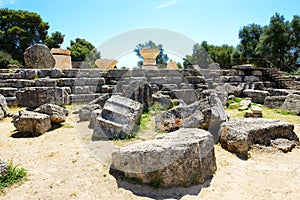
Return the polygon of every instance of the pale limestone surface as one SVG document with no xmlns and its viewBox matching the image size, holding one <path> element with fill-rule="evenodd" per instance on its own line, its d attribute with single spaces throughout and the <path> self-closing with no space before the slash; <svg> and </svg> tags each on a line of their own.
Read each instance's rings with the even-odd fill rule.
<svg viewBox="0 0 300 200">
<path fill-rule="evenodd" d="M 96 66 L 101 69 L 103 70 L 107 70 L 112 69 L 115 67 L 118 62 L 117 60 L 107 59 L 97 59 L 95 62 Z"/>
</svg>

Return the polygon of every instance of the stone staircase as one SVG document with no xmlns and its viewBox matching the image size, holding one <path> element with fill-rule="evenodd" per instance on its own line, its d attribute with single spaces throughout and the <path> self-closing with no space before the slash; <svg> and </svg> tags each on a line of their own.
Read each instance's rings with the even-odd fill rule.
<svg viewBox="0 0 300 200">
<path fill-rule="evenodd" d="M 296 90 L 300 90 L 300 83 L 299 81 L 295 81 L 291 76 L 287 76 L 284 71 L 278 71 L 275 69 L 267 69 L 266 71 L 270 78 L 275 81 L 278 85 L 279 88 L 288 89 Z"/>
</svg>

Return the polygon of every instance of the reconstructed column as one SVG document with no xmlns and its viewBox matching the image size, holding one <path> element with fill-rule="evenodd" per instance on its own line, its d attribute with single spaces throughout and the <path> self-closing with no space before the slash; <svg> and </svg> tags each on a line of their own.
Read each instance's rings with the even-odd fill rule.
<svg viewBox="0 0 300 200">
<path fill-rule="evenodd" d="M 144 60 L 142 68 L 145 69 L 157 69 L 156 58 L 159 55 L 160 51 L 159 49 L 143 48 L 140 52 L 140 53 L 143 57 Z"/>
<path fill-rule="evenodd" d="M 97 59 L 95 62 L 96 66 L 101 69 L 104 70 L 109 70 L 114 68 L 118 62 L 117 60 L 107 59 Z"/>
</svg>

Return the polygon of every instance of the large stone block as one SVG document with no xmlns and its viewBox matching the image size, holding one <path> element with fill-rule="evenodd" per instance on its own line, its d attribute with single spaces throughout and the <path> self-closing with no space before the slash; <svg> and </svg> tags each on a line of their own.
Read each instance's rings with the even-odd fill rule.
<svg viewBox="0 0 300 200">
<path fill-rule="evenodd" d="M 4 96 L 0 94 L 0 120 L 2 119 L 9 114 L 9 110 L 6 100 Z"/>
<path fill-rule="evenodd" d="M 66 117 L 68 114 L 68 110 L 60 106 L 52 104 L 44 104 L 33 111 L 36 112 L 46 114 L 50 116 L 50 119 L 52 123 L 61 123 L 65 122 L 66 118 Z"/>
<path fill-rule="evenodd" d="M 47 103 L 49 103 L 57 105 L 66 105 L 70 103 L 69 95 L 68 94 L 64 89 L 56 87 L 33 87 L 29 88 L 25 88 L 17 92 L 16 95 L 18 103 L 21 106 L 35 108 Z"/>
<path fill-rule="evenodd" d="M 281 108 L 281 107 L 285 101 L 287 97 L 285 96 L 268 96 L 265 98 L 264 105 L 265 107 L 272 108 Z"/>
<path fill-rule="evenodd" d="M 261 104 L 264 104 L 264 101 L 266 97 L 270 95 L 269 92 L 260 90 L 258 90 L 247 89 L 243 91 L 243 92 L 246 97 L 250 97 L 253 102 Z"/>
<path fill-rule="evenodd" d="M 48 68 L 53 68 L 55 65 L 55 60 L 48 47 L 42 44 L 34 44 L 26 49 L 24 53 L 24 59 L 26 66 L 30 68 L 34 68 L 38 69 L 43 68 L 47 69 Z"/>
<path fill-rule="evenodd" d="M 171 92 L 171 97 L 174 99 L 179 99 L 183 100 L 186 104 L 191 104 L 197 101 L 198 99 L 198 97 L 196 91 L 193 89 L 172 89 Z"/>
<path fill-rule="evenodd" d="M 297 114 L 300 115 L 300 95 L 296 94 L 289 94 L 283 104 L 281 108 L 285 110 L 288 110 Z"/>
<path fill-rule="evenodd" d="M 180 129 L 177 131 L 162 135 L 151 141 L 147 141 L 121 148 L 112 154 L 112 163 L 110 172 L 114 175 L 122 173 L 124 179 L 132 178 L 137 180 L 144 184 L 147 184 L 165 187 L 181 185 L 182 186 L 188 186 L 194 184 L 204 183 L 206 179 L 211 178 L 216 170 L 216 161 L 214 151 L 214 144 L 212 136 L 206 131 L 199 129 Z"/>
<path fill-rule="evenodd" d="M 97 122 L 94 128 L 94 136 L 104 137 L 109 139 L 118 138 L 124 138 L 134 136 L 132 132 L 133 129 L 137 124 L 141 116 L 143 108 L 142 104 L 136 101 L 134 101 L 128 98 L 117 95 L 115 95 L 106 101 L 104 106 L 100 117 L 97 118 Z"/>
<path fill-rule="evenodd" d="M 176 130 L 180 128 L 199 128 L 209 130 L 214 136 L 215 141 L 219 140 L 218 132 L 221 123 L 225 122 L 227 120 L 227 116 L 220 100 L 215 94 L 211 94 L 209 98 L 205 98 L 190 105 L 185 106 L 181 106 L 174 108 L 162 113 L 156 117 L 155 122 L 158 129 L 163 131 L 170 132 Z"/>
<path fill-rule="evenodd" d="M 45 114 L 29 111 L 28 111 L 20 110 L 17 116 L 16 114 L 13 119 L 13 123 L 17 130 L 19 132 L 24 134 L 24 136 L 28 136 L 28 134 L 32 136 L 41 134 L 47 132 L 51 127 L 51 123 L 50 116 Z"/>
<path fill-rule="evenodd" d="M 242 158 L 248 158 L 248 152 L 253 144 L 259 144 L 267 146 L 270 146 L 272 141 L 278 138 L 282 138 L 295 141 L 299 141 L 298 136 L 293 132 L 294 127 L 292 124 L 271 119 L 257 118 L 243 118 L 231 120 L 223 124 L 220 133 L 220 138 L 221 146 L 225 149 L 231 152 L 235 153 Z"/>
</svg>

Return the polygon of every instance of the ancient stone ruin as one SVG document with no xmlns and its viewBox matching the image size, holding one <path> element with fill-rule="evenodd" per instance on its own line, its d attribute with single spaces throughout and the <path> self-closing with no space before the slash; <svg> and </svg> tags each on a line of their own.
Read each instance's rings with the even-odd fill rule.
<svg viewBox="0 0 300 200">
<path fill-rule="evenodd" d="M 263 116 L 263 112 L 259 104 L 254 106 L 250 103 L 263 104 L 268 107 L 283 108 L 299 114 L 299 79 L 292 80 L 293 84 L 286 83 L 288 79 L 278 78 L 283 75 L 269 69 L 238 66 L 228 70 L 220 70 L 216 64 L 207 69 L 201 69 L 195 65 L 190 69 L 175 69 L 174 63 L 169 65 L 169 69 L 153 70 L 152 67 L 156 68 L 155 58 L 159 52 L 150 50 L 144 50 L 144 69 L 123 70 L 105 68 L 87 69 L 0 69 L 0 76 L 0 104 L 0 117 L 8 115 L 7 105 L 18 105 L 30 108 L 19 112 L 14 118 L 13 122 L 18 132 L 25 133 L 42 134 L 52 129 L 54 123 L 65 123 L 67 112 L 62 106 L 69 104 L 85 104 L 78 110 L 79 122 L 89 121 L 88 127 L 93 133 L 90 139 L 94 141 L 131 138 L 135 136 L 134 130 L 138 125 L 143 111 L 154 105 L 159 106 L 161 113 L 155 116 L 155 127 L 164 133 L 154 139 L 123 147 L 112 153 L 111 173 L 117 177 L 134 179 L 144 184 L 158 184 L 163 187 L 174 186 L 188 186 L 193 184 L 204 183 L 206 179 L 211 178 L 216 170 L 216 162 L 214 152 L 214 143 L 220 141 L 223 148 L 242 157 L 247 158 L 249 150 L 255 145 L 273 146 L 285 152 L 290 151 L 300 142 L 293 131 L 293 125 L 287 123 L 266 119 L 252 118 Z M 229 120 L 224 108 L 227 104 L 228 100 L 237 97 L 245 98 L 240 104 L 240 110 L 247 110 L 249 119 Z"/>
<path fill-rule="evenodd" d="M 66 50 L 58 48 L 53 48 L 52 47 L 51 52 L 55 60 L 55 67 L 53 68 L 62 69 L 71 69 L 72 67 L 71 56 L 71 52 L 68 50 Z"/>
<path fill-rule="evenodd" d="M 206 179 L 211 178 L 216 170 L 216 161 L 214 151 L 214 142 L 210 133 L 201 129 L 191 128 L 183 128 L 174 132 L 158 136 L 155 140 L 143 142 L 121 148 L 112 154 L 112 158 L 111 173 L 116 175 L 121 172 L 123 177 L 138 179 L 141 183 L 150 184 L 155 183 L 162 187 L 181 185 L 188 186 L 192 184 L 204 183 Z"/>
<path fill-rule="evenodd" d="M 258 144 L 268 146 L 272 145 L 278 148 L 282 144 L 286 143 L 285 147 L 280 147 L 279 149 L 285 152 L 289 151 L 296 146 L 299 141 L 299 139 L 294 131 L 294 127 L 292 124 L 276 120 L 266 119 L 245 118 L 241 119 L 234 119 L 227 122 L 223 124 L 220 133 L 220 138 L 221 146 L 225 149 L 231 152 L 235 153 L 239 156 L 243 158 L 248 158 L 248 152 L 253 144 Z"/>
<path fill-rule="evenodd" d="M 144 61 L 143 64 L 142 68 L 145 69 L 157 69 L 156 61 L 156 57 L 159 55 L 160 51 L 159 49 L 143 48 L 140 52 L 140 53 L 142 56 Z"/>
<path fill-rule="evenodd" d="M 54 67 L 56 62 L 48 47 L 42 44 L 34 44 L 26 49 L 24 53 L 24 60 L 27 67 L 37 69 L 45 69 L 52 68 Z"/>
</svg>

